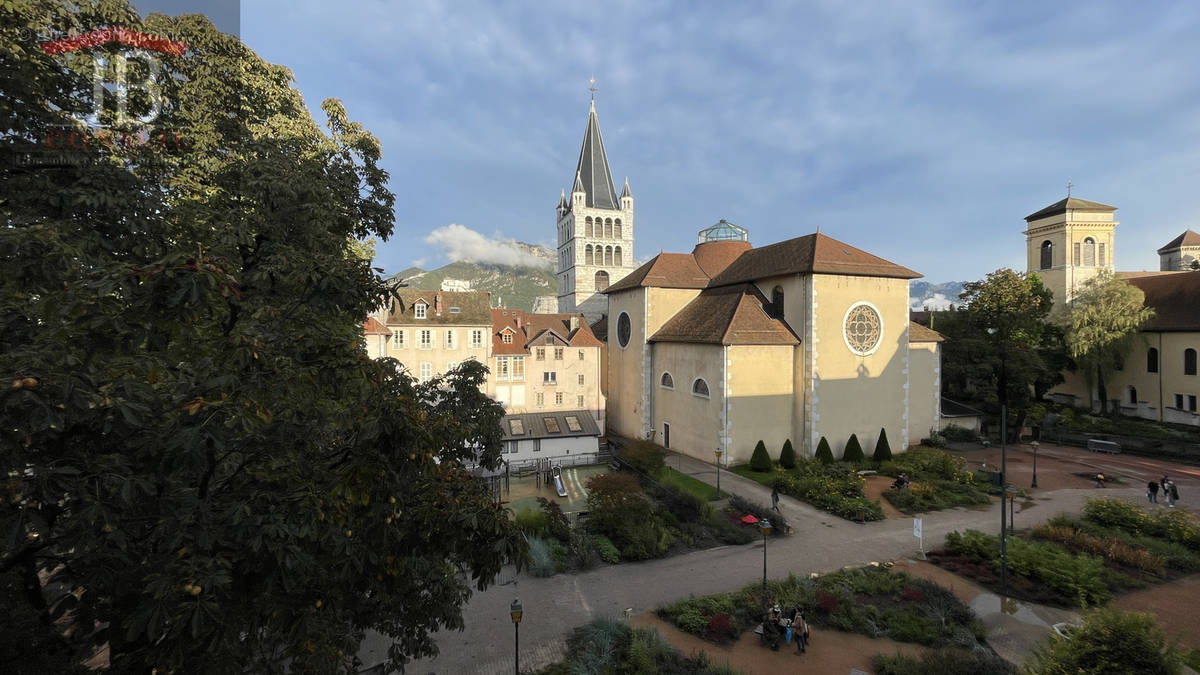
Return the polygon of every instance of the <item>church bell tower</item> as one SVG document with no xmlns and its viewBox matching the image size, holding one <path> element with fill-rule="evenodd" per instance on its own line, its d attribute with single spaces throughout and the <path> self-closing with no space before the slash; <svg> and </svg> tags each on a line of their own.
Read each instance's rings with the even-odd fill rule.
<svg viewBox="0 0 1200 675">
<path fill-rule="evenodd" d="M 1115 254 L 1114 247 L 1116 221 L 1114 215 L 1116 207 L 1072 197 L 1069 196 L 1026 217 L 1027 257 L 1027 272 L 1038 274 L 1054 295 L 1055 311 L 1059 311 L 1075 297 L 1080 286 L 1104 269 L 1113 270 Z"/>
<path fill-rule="evenodd" d="M 558 311 L 565 313 L 583 312 L 589 321 L 595 321 L 607 313 L 607 297 L 600 292 L 633 271 L 634 221 L 634 203 L 627 177 L 619 197 L 614 187 L 595 108 L 593 78 L 592 97 L 571 193 L 561 192 L 557 208 L 557 283 Z"/>
</svg>

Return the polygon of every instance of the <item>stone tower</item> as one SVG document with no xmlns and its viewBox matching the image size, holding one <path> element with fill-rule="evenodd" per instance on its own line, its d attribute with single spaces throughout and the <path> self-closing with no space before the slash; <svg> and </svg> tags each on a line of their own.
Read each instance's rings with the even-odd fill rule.
<svg viewBox="0 0 1200 675">
<path fill-rule="evenodd" d="M 1118 223 L 1114 218 L 1116 207 L 1071 197 L 1067 197 L 1026 217 L 1027 257 L 1027 272 L 1039 274 L 1048 288 L 1053 291 L 1056 311 L 1074 298 L 1080 285 L 1104 269 L 1114 270 L 1114 240 L 1115 228 Z"/>
<path fill-rule="evenodd" d="M 633 271 L 634 221 L 634 204 L 627 177 L 619 197 L 615 190 L 598 122 L 593 98 L 591 102 L 584 136 L 571 193 L 562 192 L 556 211 L 558 243 L 557 286 L 558 311 L 565 313 L 583 312 L 589 321 L 595 321 L 607 313 L 607 296 L 598 293 Z"/>
</svg>

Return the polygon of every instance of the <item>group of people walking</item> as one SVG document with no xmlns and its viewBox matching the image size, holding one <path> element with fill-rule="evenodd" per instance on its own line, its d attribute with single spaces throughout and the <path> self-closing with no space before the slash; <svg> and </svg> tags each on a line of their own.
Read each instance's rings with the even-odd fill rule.
<svg viewBox="0 0 1200 675">
<path fill-rule="evenodd" d="M 1158 494 L 1161 488 L 1164 498 L 1167 504 L 1170 508 L 1174 508 L 1175 502 L 1179 500 L 1179 493 L 1176 484 L 1168 476 L 1164 475 L 1160 481 L 1149 481 L 1147 496 L 1150 503 L 1158 503 Z"/>
<path fill-rule="evenodd" d="M 778 604 L 773 604 L 767 612 L 762 625 L 762 641 L 773 650 L 777 651 L 781 641 L 788 643 L 794 642 L 797 654 L 805 653 L 811 636 L 811 629 L 807 623 L 801 610 L 797 607 L 786 613 L 782 611 Z"/>
</svg>

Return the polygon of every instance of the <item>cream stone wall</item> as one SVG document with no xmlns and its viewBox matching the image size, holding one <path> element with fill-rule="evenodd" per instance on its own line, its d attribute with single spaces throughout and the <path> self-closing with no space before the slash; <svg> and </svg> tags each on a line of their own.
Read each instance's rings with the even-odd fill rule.
<svg viewBox="0 0 1200 675">
<path fill-rule="evenodd" d="M 394 336 L 388 342 L 387 355 L 397 359 L 418 379 L 421 375 L 421 363 L 426 362 L 431 363 L 432 377 L 444 374 L 450 365 L 455 365 L 472 358 L 490 366 L 491 325 L 459 325 L 449 326 L 432 323 L 427 325 L 388 326 Z M 427 349 L 419 347 L 419 335 L 421 330 L 431 330 L 431 347 Z M 481 331 L 482 346 L 471 347 L 470 335 L 473 330 Z M 394 334 L 399 330 L 405 331 L 404 346 L 398 348 Z M 446 336 L 449 331 L 454 334 L 453 348 L 447 347 Z M 493 394 L 493 384 L 490 376 L 485 393 Z"/>
<path fill-rule="evenodd" d="M 889 441 L 895 450 L 908 446 L 909 395 L 908 281 L 904 279 L 819 275 L 813 275 L 813 341 L 816 346 L 812 372 L 812 413 L 813 435 L 810 439 L 814 447 L 820 436 L 825 436 L 836 456 L 841 456 L 850 435 L 856 433 L 865 453 L 871 453 L 882 425 L 887 429 Z M 843 327 L 847 313 L 853 305 L 866 300 L 876 309 L 882 320 L 882 337 L 874 352 L 865 356 L 856 355 L 846 344 Z"/>
<path fill-rule="evenodd" d="M 564 347 L 561 343 L 556 345 L 531 345 L 531 354 L 526 357 L 526 393 L 523 407 L 509 412 L 532 412 L 549 409 L 583 409 L 591 412 L 603 432 L 605 401 L 600 392 L 600 347 Z M 554 356 L 555 347 L 563 348 L 563 360 L 556 360 Z M 555 384 L 546 383 L 545 373 L 555 373 Z M 537 361 L 537 351 L 540 347 L 545 349 L 545 360 Z M 563 400 L 561 404 L 556 403 L 556 393 L 563 393 Z M 583 406 L 579 405 L 579 396 L 583 396 Z M 540 404 L 537 395 L 542 395 Z M 580 376 L 584 379 L 580 385 Z M 584 358 L 579 358 L 581 352 Z"/>
<path fill-rule="evenodd" d="M 756 444 L 760 439 L 764 442 L 772 459 L 777 459 L 785 441 L 791 439 L 795 448 L 797 440 L 794 434 L 798 427 L 794 418 L 797 399 L 803 400 L 803 389 L 793 395 L 795 367 L 801 353 L 800 348 L 787 345 L 734 345 L 725 348 L 726 378 L 725 396 L 728 419 L 728 436 L 725 446 L 728 450 L 730 464 L 748 463 Z"/>
<path fill-rule="evenodd" d="M 768 301 L 777 287 L 784 291 L 784 320 L 801 341 L 800 352 L 795 358 L 792 371 L 793 389 L 796 393 L 792 403 L 791 419 L 793 427 L 791 433 L 794 449 L 801 457 L 811 457 L 815 452 L 812 427 L 812 403 L 813 383 L 810 377 L 814 355 L 818 352 L 816 343 L 812 338 L 812 277 L 807 275 L 789 275 L 763 278 L 754 283 Z"/>
<path fill-rule="evenodd" d="M 721 383 L 723 346 L 710 344 L 666 343 L 653 343 L 651 347 L 653 366 L 653 376 L 651 390 L 651 408 L 655 442 L 667 448 L 664 423 L 670 425 L 670 449 L 710 462 L 715 460 L 714 452 L 721 443 L 722 424 L 724 419 L 724 403 Z M 697 378 L 704 379 L 710 389 L 708 398 L 692 394 L 692 385 Z M 673 389 L 661 387 L 663 372 L 670 373 L 674 381 Z"/>
<path fill-rule="evenodd" d="M 644 437 L 643 406 L 645 328 L 645 300 L 647 289 L 643 287 L 620 292 L 609 296 L 608 340 L 606 345 L 608 374 L 607 419 L 608 428 L 615 434 L 631 438 L 639 439 Z M 623 313 L 629 314 L 631 324 L 631 335 L 628 344 L 621 348 L 618 338 L 618 318 Z"/>
<path fill-rule="evenodd" d="M 1061 214 L 1047 217 L 1030 222 L 1025 233 L 1027 237 L 1027 271 L 1038 273 L 1053 292 L 1056 308 L 1072 299 L 1081 285 L 1104 269 L 1113 270 L 1115 254 L 1115 226 L 1119 224 L 1115 221 L 1112 213 L 1092 213 L 1073 211 L 1069 215 Z M 1090 266 L 1083 265 L 1082 254 L 1079 266 L 1074 263 L 1074 245 L 1083 243 L 1090 236 L 1097 244 L 1097 264 Z M 1052 265 L 1050 269 L 1041 270 L 1041 246 L 1044 241 L 1050 241 L 1053 246 Z M 1105 245 L 1104 265 L 1099 264 L 1099 244 Z"/>
<path fill-rule="evenodd" d="M 909 342 L 909 357 L 910 361 L 908 443 L 914 444 L 929 436 L 931 431 L 941 428 L 939 420 L 941 363 L 940 342 Z M 905 449 L 896 446 L 895 441 L 889 436 L 893 451 Z"/>
<path fill-rule="evenodd" d="M 1200 408 L 1200 376 L 1184 374 L 1184 351 L 1189 348 L 1200 351 L 1200 333 L 1192 332 L 1155 333 L 1142 333 L 1145 340 L 1138 340 L 1131 354 L 1126 358 L 1123 369 L 1109 373 L 1106 378 L 1107 397 L 1111 400 L 1119 400 L 1122 413 L 1166 422 L 1171 409 L 1176 409 L 1176 395 L 1182 396 L 1183 410 L 1189 413 L 1189 396 L 1196 396 Z M 1097 389 L 1094 382 L 1090 388 L 1083 372 L 1064 372 L 1065 381 L 1054 389 L 1054 393 L 1074 396 L 1076 405 L 1085 409 L 1099 409 Z M 1158 349 L 1159 373 L 1149 372 L 1147 353 L 1150 348 Z M 1130 387 L 1136 389 L 1137 403 L 1132 402 Z"/>
<path fill-rule="evenodd" d="M 1160 271 L 1189 271 L 1193 262 L 1200 260 L 1200 247 L 1192 246 L 1186 246 L 1160 255 Z"/>
</svg>

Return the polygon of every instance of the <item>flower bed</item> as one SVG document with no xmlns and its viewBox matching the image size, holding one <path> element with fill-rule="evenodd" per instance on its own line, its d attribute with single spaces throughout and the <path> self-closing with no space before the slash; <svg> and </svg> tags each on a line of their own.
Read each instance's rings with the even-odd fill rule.
<svg viewBox="0 0 1200 675">
<path fill-rule="evenodd" d="M 887 490 L 883 496 L 900 511 L 909 514 L 947 509 L 962 506 L 986 505 L 992 503 L 985 488 L 976 484 L 973 474 L 965 469 L 965 460 L 940 449 L 924 447 L 916 447 L 880 465 L 879 473 L 896 477 L 905 472 L 912 481 L 908 488 L 897 490 Z"/>
<path fill-rule="evenodd" d="M 842 462 L 826 465 L 814 460 L 797 459 L 795 468 L 790 470 L 775 468 L 768 472 L 757 472 L 744 465 L 732 467 L 731 471 L 762 484 L 775 487 L 782 493 L 806 502 L 819 509 L 846 519 L 858 521 L 883 520 L 883 512 L 878 502 L 867 499 L 862 490 L 863 479 L 858 476 L 853 465 Z"/>
<path fill-rule="evenodd" d="M 736 592 L 691 598 L 657 608 L 656 614 L 684 631 L 714 642 L 727 642 L 759 624 L 768 600 L 785 608 L 799 607 L 814 628 L 826 628 L 936 647 L 954 646 L 973 649 L 982 646 L 985 630 L 974 614 L 949 591 L 929 581 L 890 571 L 881 567 L 868 567 L 803 579 L 791 575 L 785 580 L 768 582 L 765 599 L 760 583 L 753 583 Z"/>
</svg>

